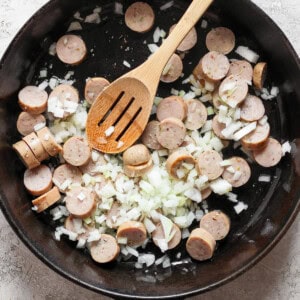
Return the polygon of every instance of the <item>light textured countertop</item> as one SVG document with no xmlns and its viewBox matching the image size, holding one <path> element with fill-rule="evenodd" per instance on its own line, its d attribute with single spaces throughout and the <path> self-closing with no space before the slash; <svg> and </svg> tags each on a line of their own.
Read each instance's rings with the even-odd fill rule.
<svg viewBox="0 0 300 300">
<path fill-rule="evenodd" d="M 38 299 L 90 299 L 94 298 L 101 299 L 108 299 L 74 284 L 65 279 L 47 267 L 32 254 L 23 244 L 12 230 L 0 211 L 0 300 L 15 299 L 25 300 Z M 235 280 L 223 286 L 204 295 L 194 297 L 193 299 L 224 299 L 242 299 L 285 300 L 300 299 L 300 218 L 299 215 L 285 236 L 273 250 L 260 262 L 250 270 Z M 28 18 L 42 5 L 48 0 L 0 0 L 0 57 L 15 34 Z M 300 51 L 300 5 L 299 0 L 252 0 L 270 15 L 286 34 L 299 55 Z"/>
</svg>

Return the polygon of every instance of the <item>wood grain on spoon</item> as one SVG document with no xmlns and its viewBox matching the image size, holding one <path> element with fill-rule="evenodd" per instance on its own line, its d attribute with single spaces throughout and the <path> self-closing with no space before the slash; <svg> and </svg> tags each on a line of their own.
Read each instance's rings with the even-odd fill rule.
<svg viewBox="0 0 300 300">
<path fill-rule="evenodd" d="M 122 152 L 132 145 L 141 135 L 147 124 L 151 111 L 154 99 L 162 72 L 169 59 L 183 39 L 189 32 L 213 1 L 214 0 L 194 0 L 189 7 L 172 32 L 157 51 L 145 62 L 140 66 L 124 75 L 109 85 L 98 97 L 90 109 L 88 116 L 86 130 L 88 140 L 90 147 L 105 153 L 117 153 Z"/>
</svg>

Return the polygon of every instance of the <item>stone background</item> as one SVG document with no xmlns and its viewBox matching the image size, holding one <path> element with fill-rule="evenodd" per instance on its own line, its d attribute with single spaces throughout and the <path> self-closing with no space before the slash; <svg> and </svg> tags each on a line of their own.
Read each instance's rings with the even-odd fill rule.
<svg viewBox="0 0 300 300">
<path fill-rule="evenodd" d="M 0 300 L 61 299 L 109 299 L 84 289 L 66 280 L 51 270 L 35 257 L 22 243 L 12 230 L 0 211 Z M 201 299 L 205 300 L 214 299 L 232 300 L 239 299 L 248 300 L 252 299 L 267 300 L 292 300 L 300 299 L 300 216 L 296 220 L 285 236 L 273 250 L 259 263 L 249 271 L 230 283 L 204 295 L 194 297 L 191 299 Z M 31 15 L 42 5 L 48 1 L 45 0 L 0 0 L 0 57 L 18 30 Z M 259 6 L 281 27 L 293 45 L 299 56 L 300 50 L 300 0 L 252 0 Z"/>
</svg>

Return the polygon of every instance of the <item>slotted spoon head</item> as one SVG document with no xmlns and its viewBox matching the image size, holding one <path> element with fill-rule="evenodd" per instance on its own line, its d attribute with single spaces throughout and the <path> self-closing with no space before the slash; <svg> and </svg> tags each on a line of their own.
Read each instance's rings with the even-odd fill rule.
<svg viewBox="0 0 300 300">
<path fill-rule="evenodd" d="M 142 82 L 135 78 L 121 78 L 115 81 L 100 94 L 90 109 L 87 121 L 86 130 L 89 145 L 93 148 L 105 153 L 118 153 L 123 151 L 132 145 L 141 135 L 146 126 L 151 112 L 153 101 L 153 97 L 148 89 Z"/>
<path fill-rule="evenodd" d="M 168 37 L 157 51 L 144 63 L 115 81 L 104 90 L 98 97 L 90 109 L 87 121 L 86 132 L 89 145 L 93 148 L 105 153 L 118 153 L 124 151 L 134 143 L 141 135 L 148 121 L 152 107 L 153 101 L 162 72 L 169 59 L 184 38 L 214 0 L 193 0 L 185 13 Z"/>
</svg>

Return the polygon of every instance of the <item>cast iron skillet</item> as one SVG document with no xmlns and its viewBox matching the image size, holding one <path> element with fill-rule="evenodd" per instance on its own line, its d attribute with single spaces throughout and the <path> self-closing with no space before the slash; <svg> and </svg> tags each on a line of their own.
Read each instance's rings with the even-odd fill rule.
<svg viewBox="0 0 300 300">
<path fill-rule="evenodd" d="M 265 104 L 274 137 L 282 142 L 288 140 L 292 142 L 292 154 L 284 157 L 278 166 L 265 170 L 253 165 L 251 181 L 247 186 L 236 191 L 240 199 L 249 205 L 249 209 L 239 215 L 233 214 L 233 204 L 221 197 L 211 197 L 208 202 L 210 208 L 220 208 L 230 215 L 233 225 L 230 235 L 218 248 L 212 260 L 204 263 L 194 262 L 155 272 L 151 270 L 148 274 L 134 270 L 131 263 L 114 264 L 107 266 L 98 266 L 86 253 L 75 249 L 74 245 L 66 241 L 57 242 L 53 238 L 53 225 L 45 215 L 38 216 L 31 211 L 30 196 L 25 192 L 22 182 L 24 169 L 10 145 L 20 138 L 16 130 L 16 119 L 20 110 L 17 104 L 17 92 L 23 86 L 30 83 L 36 83 L 39 69 L 53 62 L 53 73 L 61 78 L 70 69 L 75 69 L 76 87 L 82 92 L 85 78 L 97 75 L 106 77 L 111 80 L 125 72 L 126 68 L 122 63 L 125 58 L 133 67 L 141 63 L 149 54 L 146 46 L 142 43 L 144 39 L 151 43 L 153 31 L 141 37 L 130 32 L 123 24 L 123 17 L 112 14 L 113 4 L 106 1 L 88 1 L 53 0 L 37 12 L 19 32 L 2 58 L 0 68 L 0 114 L 1 118 L 0 137 L 0 173 L 1 205 L 4 214 L 14 230 L 32 252 L 53 269 L 65 277 L 89 289 L 115 297 L 147 298 L 155 299 L 187 296 L 207 291 L 229 281 L 247 270 L 263 257 L 282 237 L 295 218 L 299 210 L 300 178 L 300 139 L 300 68 L 299 59 L 284 35 L 276 25 L 259 9 L 248 0 L 218 0 L 205 16 L 210 25 L 225 25 L 233 29 L 237 36 L 237 44 L 250 46 L 254 50 L 262 54 L 262 60 L 266 60 L 270 67 L 268 85 L 274 84 L 280 87 L 281 94 L 276 99 Z M 65 32 L 74 12 L 79 9 L 83 15 L 90 13 L 96 4 L 104 7 L 101 25 L 86 25 L 84 30 L 80 33 L 86 41 L 89 49 L 94 48 L 95 55 L 90 54 L 84 63 L 75 68 L 69 68 L 47 54 L 48 46 Z M 177 0 L 173 8 L 163 13 L 158 9 L 165 1 L 150 1 L 157 12 L 156 26 L 166 29 L 177 20 L 189 2 Z M 199 44 L 185 58 L 185 73 L 189 74 L 200 58 L 206 52 L 203 42 L 207 30 L 201 31 L 199 25 Z M 272 175 L 272 184 L 257 183 L 257 176 L 262 173 Z M 161 85 L 159 92 L 161 96 L 166 96 L 171 88 L 166 85 Z M 124 1 L 124 8 L 128 6 L 131 1 Z M 174 88 L 181 88 L 180 83 L 176 83 Z M 123 51 L 129 45 L 130 51 Z M 177 252 L 169 254 L 173 257 Z"/>
</svg>

